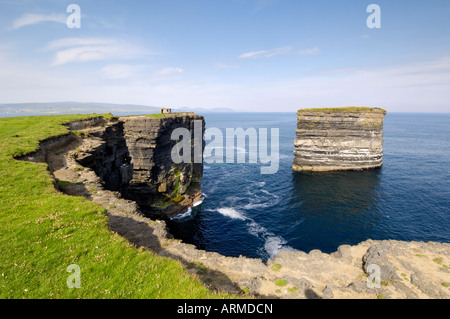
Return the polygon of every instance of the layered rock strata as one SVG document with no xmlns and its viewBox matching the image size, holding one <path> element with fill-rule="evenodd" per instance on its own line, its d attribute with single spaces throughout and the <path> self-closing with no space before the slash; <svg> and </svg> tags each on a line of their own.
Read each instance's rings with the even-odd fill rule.
<svg viewBox="0 0 450 319">
<path fill-rule="evenodd" d="M 203 163 L 195 160 L 195 152 L 199 150 L 202 158 L 204 146 L 203 138 L 204 130 L 204 118 L 193 113 L 185 113 L 181 114 L 166 114 L 164 118 L 157 119 L 141 116 L 120 118 L 124 126 L 124 138 L 130 159 L 129 164 L 132 168 L 131 179 L 126 183 L 127 187 L 123 192 L 126 197 L 137 202 L 142 209 L 149 212 L 154 216 L 172 217 L 183 212 L 195 202 L 201 200 L 201 183 L 203 172 Z M 191 146 L 190 150 L 191 158 L 190 162 L 175 163 L 171 153 L 178 141 L 172 139 L 172 131 L 185 128 L 190 134 Z"/>
<path fill-rule="evenodd" d="M 58 187 L 68 194 L 92 197 L 88 189 L 116 191 L 123 198 L 136 202 L 143 214 L 152 218 L 167 219 L 185 212 L 188 208 L 201 199 L 201 181 L 203 173 L 202 157 L 194 163 L 194 150 L 198 146 L 202 155 L 203 149 L 204 118 L 193 113 L 173 113 L 160 117 L 143 116 L 117 117 L 110 120 L 101 117 L 67 124 L 70 130 L 69 134 L 53 138 L 42 142 L 38 151 L 23 158 L 25 160 L 49 163 L 49 169 L 53 172 Z M 192 161 L 176 163 L 172 160 L 172 150 L 178 141 L 172 139 L 172 131 L 180 128 L 185 129 L 190 133 Z M 72 149 L 70 159 L 63 160 L 55 158 L 55 155 L 68 149 Z M 87 169 L 94 172 L 95 176 L 80 181 L 79 176 Z M 73 166 L 68 170 L 69 160 Z"/>
<path fill-rule="evenodd" d="M 348 107 L 348 108 L 301 109 L 297 112 L 298 118 L 294 153 L 295 157 L 293 164 L 293 171 L 324 171 L 347 170 L 358 170 L 382 167 L 383 161 L 383 122 L 386 111 L 379 108 Z"/>
</svg>

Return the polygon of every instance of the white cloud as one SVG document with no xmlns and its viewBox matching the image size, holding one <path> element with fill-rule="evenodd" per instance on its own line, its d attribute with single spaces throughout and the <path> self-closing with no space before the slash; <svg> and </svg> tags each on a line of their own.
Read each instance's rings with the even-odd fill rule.
<svg viewBox="0 0 450 319">
<path fill-rule="evenodd" d="M 202 79 L 198 77 L 182 80 L 175 76 L 164 76 L 146 73 L 146 65 L 141 70 L 138 64 L 111 63 L 100 72 L 96 71 L 69 74 L 63 69 L 23 63 L 16 63 L 6 55 L 5 60 L 0 60 L 0 96 L 3 103 L 67 100 L 152 105 L 169 105 L 174 108 L 183 106 L 216 107 L 226 107 L 244 111 L 278 111 L 293 112 L 302 107 L 347 106 L 352 105 L 385 107 L 389 112 L 450 112 L 450 57 L 429 61 L 423 61 L 379 67 L 329 69 L 329 72 L 319 71 L 308 75 L 279 79 L 272 77 L 254 81 L 239 81 L 236 77 L 230 80 L 206 78 Z M 107 74 L 112 78 L 121 76 L 121 70 L 129 76 L 126 81 L 108 81 L 104 79 Z"/>
<path fill-rule="evenodd" d="M 240 59 L 255 58 L 263 57 L 267 58 L 279 55 L 287 54 L 292 52 L 293 50 L 291 46 L 285 46 L 287 47 L 283 47 L 269 50 L 253 51 L 241 54 L 239 57 Z"/>
<path fill-rule="evenodd" d="M 80 47 L 72 48 L 60 51 L 57 52 L 53 64 L 55 66 L 61 65 L 73 62 L 83 62 L 99 60 L 103 60 L 107 58 L 111 54 L 111 50 L 107 47 L 95 46 L 87 46 L 85 47 Z"/>
<path fill-rule="evenodd" d="M 317 47 L 315 47 L 310 49 L 300 50 L 298 53 L 301 55 L 315 55 L 320 53 L 320 49 Z"/>
<path fill-rule="evenodd" d="M 27 26 L 37 24 L 43 22 L 52 22 L 61 23 L 65 24 L 67 19 L 66 15 L 61 13 L 55 13 L 51 14 L 25 14 L 19 18 L 13 21 L 13 25 L 9 28 L 12 30 L 18 29 Z"/>
<path fill-rule="evenodd" d="M 58 66 L 75 62 L 82 62 L 117 59 L 129 59 L 141 56 L 146 53 L 146 51 L 131 44 L 108 38 L 63 38 L 52 42 L 47 46 L 47 50 L 56 51 L 52 66 Z"/>
<path fill-rule="evenodd" d="M 294 50 L 292 46 L 287 46 L 285 47 L 284 47 L 268 50 L 253 51 L 241 54 L 239 57 L 240 59 L 259 58 L 268 58 L 280 55 L 284 55 L 296 53 L 303 56 L 310 55 L 316 55 L 320 53 L 320 49 L 317 47 L 295 51 Z"/>
<path fill-rule="evenodd" d="M 180 68 L 176 67 L 171 67 L 173 68 L 167 68 L 154 72 L 158 75 L 166 75 L 179 74 L 184 72 L 184 70 Z"/>
<path fill-rule="evenodd" d="M 92 37 L 88 38 L 64 38 L 52 41 L 47 45 L 47 49 L 49 50 L 53 50 L 62 48 L 73 47 L 83 46 L 98 45 L 112 45 L 116 43 L 116 40 L 109 38 L 101 38 Z"/>
</svg>

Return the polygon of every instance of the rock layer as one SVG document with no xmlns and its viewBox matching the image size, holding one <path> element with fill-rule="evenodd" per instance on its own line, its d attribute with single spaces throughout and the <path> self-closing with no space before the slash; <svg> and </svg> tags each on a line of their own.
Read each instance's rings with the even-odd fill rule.
<svg viewBox="0 0 450 319">
<path fill-rule="evenodd" d="M 203 172 L 203 163 L 194 161 L 195 148 L 198 146 L 203 155 L 203 147 L 204 117 L 191 113 L 177 114 L 166 114 L 164 118 L 154 118 L 138 116 L 120 118 L 124 126 L 124 138 L 129 154 L 132 167 L 132 177 L 123 193 L 128 198 L 137 202 L 142 209 L 157 217 L 172 217 L 185 211 L 186 207 L 201 199 L 201 183 Z M 179 128 L 189 130 L 191 142 L 191 161 L 175 164 L 172 158 L 172 151 L 177 141 L 171 139 L 172 131 Z M 195 120 L 201 122 L 196 126 L 201 128 L 201 132 L 196 132 Z"/>
<path fill-rule="evenodd" d="M 96 184 L 89 186 L 97 190 L 102 189 L 119 192 L 122 197 L 137 203 L 141 211 L 147 216 L 152 218 L 167 219 L 184 212 L 197 201 L 201 200 L 201 181 L 203 173 L 202 157 L 198 162 L 193 162 L 196 146 L 203 152 L 204 118 L 193 113 L 173 113 L 160 118 L 148 116 L 134 116 L 115 118 L 108 120 L 102 117 L 84 121 L 78 121 L 67 124 L 72 133 L 61 137 L 57 137 L 41 143 L 40 149 L 36 153 L 22 159 L 27 160 L 51 162 L 49 157 L 71 146 L 76 149 L 72 155 L 75 163 L 71 169 L 79 175 L 88 168 L 97 176 L 88 180 Z M 192 161 L 176 163 L 172 160 L 172 150 L 177 142 L 171 137 L 173 130 L 182 128 L 190 132 Z M 82 185 L 75 183 L 73 174 L 62 171 L 50 164 L 52 171 L 64 172 L 63 176 L 54 177 L 65 185 L 64 192 L 86 196 Z M 66 160 L 58 166 L 68 166 Z M 84 180 L 80 183 L 89 182 Z"/>
<path fill-rule="evenodd" d="M 295 157 L 293 164 L 293 171 L 324 171 L 347 170 L 358 170 L 382 167 L 383 161 L 383 122 L 386 111 L 379 108 L 362 108 L 350 107 L 348 108 L 301 109 L 297 112 L 298 118 L 294 153 Z"/>
</svg>

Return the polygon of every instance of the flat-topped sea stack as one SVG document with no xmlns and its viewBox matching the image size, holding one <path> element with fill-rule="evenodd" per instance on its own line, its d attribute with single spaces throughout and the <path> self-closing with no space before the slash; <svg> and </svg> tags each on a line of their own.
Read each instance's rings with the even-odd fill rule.
<svg viewBox="0 0 450 319">
<path fill-rule="evenodd" d="M 298 118 L 295 144 L 293 168 L 294 171 L 325 171 L 358 170 L 377 168 L 381 167 L 383 163 L 383 121 L 386 114 L 385 110 L 378 108 L 354 107 L 345 107 L 341 108 L 325 108 L 301 109 L 297 112 Z"/>
</svg>

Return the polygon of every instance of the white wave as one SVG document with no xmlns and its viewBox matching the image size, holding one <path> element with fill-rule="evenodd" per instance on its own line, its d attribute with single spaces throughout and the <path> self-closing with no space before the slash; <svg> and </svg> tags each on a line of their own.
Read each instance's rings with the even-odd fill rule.
<svg viewBox="0 0 450 319">
<path fill-rule="evenodd" d="M 196 207 L 202 204 L 203 203 L 203 199 L 202 199 L 198 201 L 194 203 L 193 202 L 193 207 Z"/>
<path fill-rule="evenodd" d="M 191 208 L 187 208 L 189 209 L 184 213 L 176 216 L 170 219 L 173 220 L 178 221 L 188 218 L 192 217 L 192 214 L 193 212 Z"/>
<path fill-rule="evenodd" d="M 265 194 L 273 197 L 277 199 L 279 198 L 279 196 L 275 194 L 273 194 L 268 191 L 263 189 L 263 190 L 260 191 L 264 193 L 265 193 Z"/>
<path fill-rule="evenodd" d="M 244 209 L 251 209 L 262 208 L 266 208 L 275 204 L 267 203 L 250 203 L 243 206 Z"/>
<path fill-rule="evenodd" d="M 209 211 L 217 211 L 222 215 L 230 218 L 238 220 L 249 221 L 247 225 L 248 229 L 248 233 L 253 236 L 260 238 L 264 240 L 264 246 L 261 250 L 270 257 L 268 258 L 273 258 L 277 256 L 281 251 L 296 251 L 295 249 L 287 245 L 287 241 L 285 239 L 270 232 L 267 229 L 256 222 L 251 218 L 247 217 L 241 212 L 233 208 L 229 207 L 226 207 L 215 210 L 206 210 Z"/>
<path fill-rule="evenodd" d="M 275 257 L 282 251 L 297 251 L 297 250 L 287 245 L 286 244 L 286 240 L 281 237 L 277 236 L 272 236 L 267 238 L 264 247 L 266 251 L 270 258 L 274 258 Z"/>
<path fill-rule="evenodd" d="M 275 257 L 283 248 L 286 243 L 286 242 L 283 238 L 275 236 L 271 237 L 268 237 L 265 242 L 264 247 L 266 251 L 270 257 L 271 258 Z"/>
<path fill-rule="evenodd" d="M 249 226 L 248 231 L 250 234 L 256 237 L 258 237 L 263 234 L 267 233 L 267 229 L 257 223 L 252 220 L 248 225 Z"/>
<path fill-rule="evenodd" d="M 232 208 L 228 208 L 227 207 L 223 208 L 217 209 L 218 212 L 224 216 L 234 219 L 242 220 L 246 220 L 247 218 L 240 212 Z"/>
</svg>

